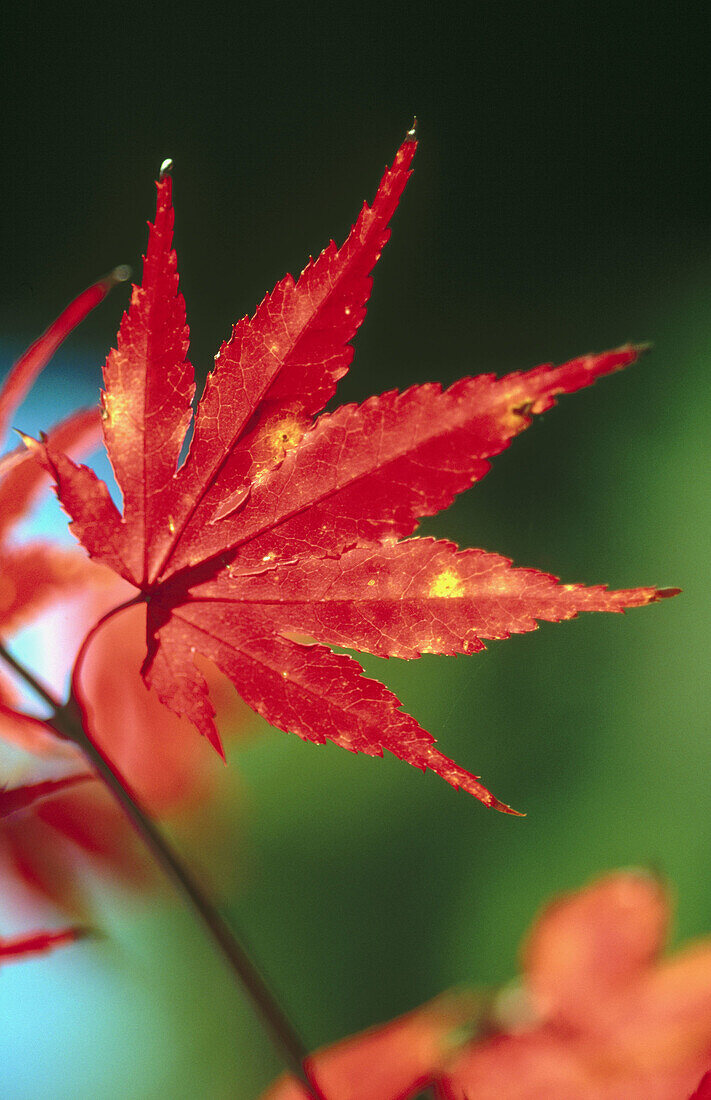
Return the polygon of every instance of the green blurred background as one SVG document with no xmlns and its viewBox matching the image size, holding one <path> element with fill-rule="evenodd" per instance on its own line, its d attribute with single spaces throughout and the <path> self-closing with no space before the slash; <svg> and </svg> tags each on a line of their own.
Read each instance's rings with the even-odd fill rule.
<svg viewBox="0 0 711 1100">
<path fill-rule="evenodd" d="M 12 7 L 4 15 L 1 331 L 14 347 L 34 337 L 76 290 L 120 261 L 139 265 L 157 165 L 173 156 L 179 261 L 193 335 L 193 360 L 204 373 L 228 328 L 287 270 L 295 272 L 333 236 L 341 241 L 416 113 L 422 142 L 342 393 L 346 400 L 432 378 L 448 383 L 462 374 L 516 369 L 640 339 L 655 343 L 642 365 L 561 403 L 499 457 L 487 479 L 424 529 L 587 583 L 680 585 L 681 598 L 622 617 L 591 616 L 496 645 L 473 658 L 367 662 L 454 757 L 528 817 L 508 819 L 397 761 L 362 758 L 265 731 L 233 753 L 221 801 L 238 806 L 233 815 L 206 807 L 202 831 L 220 814 L 220 844 L 185 844 L 245 933 L 310 1044 L 319 1045 L 408 1009 L 457 982 L 489 983 L 513 976 L 519 939 L 543 899 L 612 867 L 650 864 L 668 876 L 679 897 L 675 939 L 711 932 L 711 821 L 708 658 L 709 368 L 711 349 L 709 11 L 704 5 L 605 3 L 236 6 L 229 12 L 211 5 Z M 0 987 L 0 1094 L 10 1100 L 253 1098 L 281 1067 L 259 1027 L 179 901 L 120 895 L 94 888 L 105 940 L 3 971 Z M 60 362 L 93 386 L 127 297 L 121 289 L 85 323 Z"/>
</svg>

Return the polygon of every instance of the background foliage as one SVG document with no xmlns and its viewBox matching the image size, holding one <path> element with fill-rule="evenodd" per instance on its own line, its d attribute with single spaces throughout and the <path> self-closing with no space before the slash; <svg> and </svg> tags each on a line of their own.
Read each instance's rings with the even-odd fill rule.
<svg viewBox="0 0 711 1100">
<path fill-rule="evenodd" d="M 563 402 L 498 458 L 488 478 L 427 529 L 587 583 L 681 585 L 682 598 L 620 618 L 590 617 L 513 640 L 472 658 L 430 658 L 377 670 L 452 757 L 478 772 L 497 795 L 528 813 L 526 820 L 505 818 L 394 761 L 360 759 L 268 732 L 233 751 L 223 797 L 234 806 L 212 846 L 194 842 L 196 861 L 245 930 L 310 1042 L 319 1044 L 407 1009 L 457 981 L 492 982 L 513 975 L 517 941 L 541 900 L 606 868 L 651 862 L 680 892 L 679 939 L 711 930 L 708 633 L 709 185 L 708 12 L 700 6 L 613 4 L 274 5 L 237 8 L 229 19 L 208 4 L 42 10 L 16 6 L 5 15 L 2 204 L 6 260 L 1 271 L 0 318 L 7 361 L 50 320 L 74 292 L 119 261 L 139 266 L 156 169 L 165 155 L 174 157 L 180 267 L 193 334 L 193 361 L 204 373 L 228 328 L 288 269 L 294 272 L 333 235 L 340 242 L 416 112 L 422 143 L 343 391 L 347 399 L 428 379 L 507 370 L 647 338 L 656 345 L 642 365 Z M 4 971 L 0 985 L 0 1093 L 13 1099 L 252 1097 L 279 1068 L 259 1029 L 190 919 L 166 891 L 152 902 L 95 889 L 107 939 Z M 88 320 L 56 363 L 57 394 L 34 417 L 55 420 L 58 401 L 93 394 L 124 303 L 120 291 Z M 203 834 L 210 835 L 220 809 L 204 808 Z"/>
</svg>

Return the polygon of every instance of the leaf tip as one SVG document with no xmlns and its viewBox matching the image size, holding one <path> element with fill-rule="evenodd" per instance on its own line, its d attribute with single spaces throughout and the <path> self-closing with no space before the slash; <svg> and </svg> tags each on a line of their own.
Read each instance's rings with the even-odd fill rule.
<svg viewBox="0 0 711 1100">
<path fill-rule="evenodd" d="M 204 733 L 209 743 L 216 752 L 224 764 L 227 764 L 226 754 L 219 734 L 211 722 L 211 728 L 205 730 Z"/>
<path fill-rule="evenodd" d="M 405 140 L 407 142 L 413 142 L 417 141 L 418 134 L 417 133 L 417 128 L 418 124 L 417 120 L 417 116 L 413 116 L 412 124 L 406 133 Z"/>
<path fill-rule="evenodd" d="M 528 815 L 524 812 L 518 811 L 512 807 L 494 798 L 490 805 L 494 809 L 505 814 L 521 818 L 524 818 Z"/>
<path fill-rule="evenodd" d="M 42 448 L 42 442 L 16 428 L 13 429 L 27 449 L 36 452 Z"/>
<path fill-rule="evenodd" d="M 526 813 L 517 810 L 500 800 L 488 790 L 482 789 L 480 784 L 476 784 L 477 789 L 469 789 L 467 793 L 472 793 L 476 797 L 487 807 L 508 815 L 522 818 L 527 816 Z M 465 791 L 468 788 L 464 787 Z"/>
<path fill-rule="evenodd" d="M 174 165 L 172 158 L 165 158 L 160 165 L 159 174 L 159 179 L 162 180 L 168 175 L 170 175 L 173 169 Z"/>
<path fill-rule="evenodd" d="M 675 587 L 670 587 L 668 588 L 658 589 L 655 594 L 655 600 L 671 598 L 681 594 L 682 589 Z"/>
</svg>

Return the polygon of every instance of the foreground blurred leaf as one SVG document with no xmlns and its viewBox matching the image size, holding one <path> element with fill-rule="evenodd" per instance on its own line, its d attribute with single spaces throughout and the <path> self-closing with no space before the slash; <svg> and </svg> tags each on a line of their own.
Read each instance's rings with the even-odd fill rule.
<svg viewBox="0 0 711 1100">
<path fill-rule="evenodd" d="M 309 1062 L 314 1078 L 329 1100 L 403 1100 L 430 1084 L 450 1053 L 459 1029 L 468 1022 L 477 1009 L 477 1002 L 471 997 L 450 995 L 437 1000 L 393 1021 L 342 1041 L 312 1057 Z M 286 1076 L 265 1092 L 262 1100 L 308 1100 L 308 1095 L 300 1083 Z"/>
<path fill-rule="evenodd" d="M 88 774 L 78 774 L 55 780 L 47 780 L 10 788 L 0 789 L 0 818 L 18 812 L 39 801 L 94 777 Z"/>
<path fill-rule="evenodd" d="M 676 1100 L 688 1096 L 711 1061 L 711 938 L 693 944 L 664 959 L 659 958 L 666 935 L 669 912 L 668 894 L 659 881 L 643 873 L 618 872 L 551 903 L 534 924 L 524 949 L 522 986 L 490 999 L 442 999 L 388 1024 L 349 1038 L 311 1056 L 317 1082 L 332 1100 L 408 1100 L 430 1084 L 440 1100 Z M 262 1100 L 301 1100 L 307 1096 L 298 1083 L 285 1079 L 269 1089 Z"/>
<path fill-rule="evenodd" d="M 668 893 L 659 881 L 643 873 L 621 872 L 602 878 L 585 889 L 552 902 L 535 923 L 523 953 L 523 1005 L 497 1034 L 467 1047 L 442 1076 L 438 1094 L 441 1100 L 533 1100 L 542 1096 L 556 1100 L 672 1100 L 688 1095 L 711 1060 L 711 938 L 686 947 L 668 958 L 659 958 L 666 936 L 669 913 Z"/>
<path fill-rule="evenodd" d="M 147 866 L 125 817 L 108 792 L 97 786 L 74 791 L 86 763 L 79 748 L 57 737 L 50 726 L 18 710 L 18 697 L 13 682 L 4 674 L 0 676 L 0 737 L 34 756 L 43 769 L 39 780 L 29 764 L 23 784 L 0 791 L 0 817 L 5 818 L 0 836 L 0 852 L 5 858 L 5 869 L 42 896 L 73 912 L 83 909 L 78 884 L 86 857 L 125 883 L 146 884 Z M 168 712 L 145 686 L 140 676 L 146 612 L 136 609 L 101 631 L 93 644 L 85 667 L 95 735 L 130 786 L 153 813 L 163 815 L 194 806 L 208 796 L 215 780 L 214 764 L 186 721 Z M 49 478 L 33 452 L 22 446 L 0 458 L 0 638 L 7 640 L 47 609 L 60 603 L 68 610 L 64 630 L 42 638 L 45 651 L 61 654 L 64 675 L 68 675 L 85 635 L 105 612 L 126 598 L 127 584 L 77 550 L 44 543 L 21 544 L 11 540 L 17 523 L 26 517 Z M 18 361 L 0 389 L 0 430 L 6 428 L 14 411 L 59 344 L 123 276 L 123 268 L 81 293 Z M 75 412 L 46 434 L 47 444 L 77 454 L 93 448 L 100 440 L 100 411 L 96 408 Z M 211 688 L 219 694 L 219 675 L 210 675 Z M 45 778 L 48 765 L 65 774 Z"/>
</svg>

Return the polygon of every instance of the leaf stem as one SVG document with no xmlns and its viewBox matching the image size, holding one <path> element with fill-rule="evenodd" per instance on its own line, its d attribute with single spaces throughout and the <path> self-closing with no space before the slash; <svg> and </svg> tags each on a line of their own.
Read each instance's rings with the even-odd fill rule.
<svg viewBox="0 0 711 1100">
<path fill-rule="evenodd" d="M 35 693 L 55 711 L 61 709 L 61 704 L 48 688 L 43 685 L 28 669 L 17 660 L 4 644 L 0 642 L 0 656 Z"/>
<path fill-rule="evenodd" d="M 112 617 L 128 607 L 140 602 L 140 597 L 113 609 L 97 622 L 82 643 L 73 671 L 71 696 L 66 704 L 61 704 L 39 680 L 0 643 L 0 657 L 53 709 L 54 714 L 45 721 L 55 732 L 79 746 L 111 792 L 162 869 L 189 902 L 247 993 L 264 1024 L 272 1042 L 279 1051 L 292 1074 L 301 1082 L 311 1100 L 327 1100 L 305 1065 L 308 1051 L 251 957 L 242 937 L 238 938 L 206 896 L 198 883 L 142 806 L 119 771 L 91 736 L 87 712 L 82 700 L 78 680 L 89 645 L 100 628 Z"/>
</svg>

